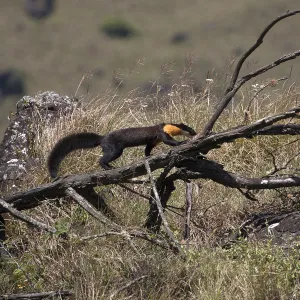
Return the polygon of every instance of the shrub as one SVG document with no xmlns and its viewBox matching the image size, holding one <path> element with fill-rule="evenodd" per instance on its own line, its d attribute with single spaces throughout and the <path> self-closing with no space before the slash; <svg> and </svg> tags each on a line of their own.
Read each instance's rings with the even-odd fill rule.
<svg viewBox="0 0 300 300">
<path fill-rule="evenodd" d="M 107 19 L 101 27 L 101 31 L 102 31 L 108 36 L 112 38 L 127 38 L 132 36 L 136 34 L 136 30 L 133 28 L 131 24 L 124 20 L 116 18 L 109 18 L 111 19 Z"/>
<path fill-rule="evenodd" d="M 12 69 L 11 69 L 1 72 L 0 73 L 0 93 L 5 96 L 6 95 L 14 95 L 23 94 L 25 89 L 24 79 L 22 74 L 18 70 Z"/>
</svg>

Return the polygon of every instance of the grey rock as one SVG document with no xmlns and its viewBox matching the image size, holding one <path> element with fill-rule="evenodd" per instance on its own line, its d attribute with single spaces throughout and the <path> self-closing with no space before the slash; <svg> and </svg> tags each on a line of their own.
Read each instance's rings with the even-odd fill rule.
<svg viewBox="0 0 300 300">
<path fill-rule="evenodd" d="M 245 222 L 241 225 L 237 233 L 232 234 L 227 238 L 223 239 L 222 247 L 229 247 L 233 244 L 237 242 L 241 239 L 245 239 L 250 242 L 258 241 L 265 242 L 270 242 L 273 244 L 282 246 L 283 248 L 287 248 L 295 246 L 299 246 L 300 238 L 300 211 L 290 211 L 292 212 L 262 213 L 256 214 L 251 217 Z"/>
<path fill-rule="evenodd" d="M 9 184 L 11 189 L 12 188 L 17 185 L 19 180 L 27 173 L 31 166 L 38 163 L 38 159 L 30 154 L 30 150 L 31 144 L 35 137 L 38 120 L 42 120 L 47 124 L 53 122 L 61 116 L 69 114 L 78 106 L 78 100 L 67 96 L 61 96 L 53 92 L 44 92 L 38 94 L 34 97 L 29 96 L 25 96 L 17 102 L 17 110 L 5 132 L 4 137 L 0 146 L 0 191 L 3 191 Z M 38 114 L 39 118 L 36 117 Z"/>
</svg>

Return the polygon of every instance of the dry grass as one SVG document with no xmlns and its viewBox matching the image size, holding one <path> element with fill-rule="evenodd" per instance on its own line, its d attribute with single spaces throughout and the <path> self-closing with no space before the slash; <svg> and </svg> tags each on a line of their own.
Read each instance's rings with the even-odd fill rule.
<svg viewBox="0 0 300 300">
<path fill-rule="evenodd" d="M 126 93 L 136 87 L 151 82 L 159 77 L 160 68 L 166 61 L 173 62 L 173 72 L 161 78 L 161 82 L 170 82 L 180 74 L 186 55 L 193 53 L 198 57 L 194 71 L 198 83 L 204 79 L 210 69 L 221 69 L 229 56 L 238 55 L 252 44 L 262 30 L 271 19 L 287 11 L 299 8 L 297 1 L 272 0 L 272 5 L 265 9 L 268 0 L 239 0 L 215 1 L 197 0 L 175 1 L 117 0 L 109 3 L 95 0 L 83 1 L 76 0 L 56 1 L 56 9 L 50 17 L 39 22 L 28 18 L 22 9 L 23 1 L 0 0 L 0 38 L 3 42 L 0 51 L 2 69 L 16 68 L 24 75 L 26 90 L 26 94 L 33 95 L 39 91 L 52 90 L 60 94 L 73 95 L 82 76 L 87 70 L 95 70 L 94 76 L 81 87 L 78 94 L 83 94 L 88 100 L 96 95 L 100 90 L 104 91 L 110 85 L 114 88 L 114 73 L 120 69 L 130 70 L 138 58 L 144 60 L 144 66 L 126 78 L 121 93 Z M 299 17 L 293 17 L 277 25 L 270 33 L 263 44 L 247 65 L 247 69 L 268 63 L 272 59 L 299 48 L 297 30 L 290 30 L 299 27 Z M 140 35 L 128 40 L 109 39 L 98 30 L 108 17 L 120 18 L 131 23 L 138 31 Z M 6 117 L 10 110 L 14 111 L 15 98 L 9 97 L 5 104 L 1 104 L 0 119 L 0 137 L 7 126 Z M 189 38 L 185 43 L 175 45 L 170 43 L 171 38 L 176 32 L 188 32 Z M 297 69 L 298 62 L 294 61 L 274 71 L 272 76 L 280 77 L 288 74 L 290 65 Z M 298 76 L 295 70 L 294 77 Z"/>
<path fill-rule="evenodd" d="M 38 290 L 73 289 L 77 299 L 108 299 L 113 292 L 133 279 L 143 275 L 149 276 L 131 285 L 113 299 L 246 299 L 296 299 L 300 298 L 299 283 L 299 254 L 295 251 L 286 252 L 271 245 L 242 244 L 230 250 L 212 248 L 222 233 L 238 226 L 249 214 L 263 210 L 280 210 L 289 206 L 288 200 L 279 196 L 275 191 L 264 191 L 256 192 L 259 203 L 247 200 L 238 192 L 209 181 L 193 181 L 193 209 L 190 247 L 185 250 L 188 258 L 185 262 L 173 254 L 139 240 L 128 241 L 119 237 L 103 237 L 83 243 L 77 238 L 102 232 L 107 230 L 74 204 L 65 202 L 61 208 L 49 202 L 31 211 L 32 216 L 42 221 L 56 226 L 60 232 L 69 231 L 70 239 L 64 240 L 30 229 L 16 221 L 10 222 L 8 246 L 19 249 L 10 264 L 2 267 L 0 293 Z M 214 108 L 216 100 L 216 93 L 221 85 L 216 79 L 208 81 L 201 92 L 194 93 L 188 74 L 184 74 L 174 85 L 170 94 L 163 96 L 157 95 L 141 98 L 132 93 L 124 97 L 117 96 L 117 92 L 96 98 L 85 107 L 56 123 L 52 128 L 40 128 L 35 152 L 41 157 L 41 167 L 33 171 L 25 187 L 36 186 L 49 180 L 45 166 L 45 159 L 53 144 L 61 137 L 72 132 L 88 130 L 103 133 L 123 127 L 147 125 L 163 121 L 184 122 L 200 131 Z M 262 137 L 251 140 L 239 140 L 214 151 L 208 155 L 224 165 L 227 170 L 249 176 L 261 176 L 273 168 L 270 152 L 276 154 L 276 164 L 281 167 L 300 147 L 295 137 Z M 287 82 L 266 89 L 255 98 L 248 114 L 252 121 L 294 106 L 299 92 L 298 88 Z M 148 203 L 120 187 L 111 186 L 101 189 L 107 192 L 108 202 L 124 226 L 140 227 L 145 220 Z M 255 92 L 253 86 L 248 86 L 236 97 L 235 104 L 229 107 L 216 125 L 218 131 L 243 123 L 245 115 L 244 111 Z M 61 167 L 60 174 L 71 174 L 90 171 L 98 169 L 99 149 L 91 151 L 79 151 L 67 157 Z M 169 204 L 183 209 L 185 196 L 185 184 L 178 182 Z M 183 218 L 167 210 L 166 215 L 177 238 L 182 239 Z M 143 156 L 142 149 L 129 149 L 114 164 L 118 166 L 128 164 Z M 149 195 L 149 186 L 136 186 L 136 191 Z M 300 165 L 297 156 L 293 161 L 292 166 Z M 155 151 L 162 151 L 166 146 L 162 145 Z"/>
</svg>

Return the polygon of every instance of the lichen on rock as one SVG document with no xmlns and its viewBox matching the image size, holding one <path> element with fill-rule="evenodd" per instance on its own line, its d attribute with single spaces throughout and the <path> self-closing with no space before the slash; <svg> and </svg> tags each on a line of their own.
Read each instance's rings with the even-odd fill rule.
<svg viewBox="0 0 300 300">
<path fill-rule="evenodd" d="M 33 97 L 29 96 L 25 96 L 16 103 L 17 111 L 12 117 L 9 125 L 5 132 L 4 137 L 0 145 L 0 190 L 2 190 L 14 181 L 14 185 L 21 179 L 23 175 L 27 173 L 32 165 L 38 164 L 38 159 L 30 154 L 30 147 L 34 140 L 39 120 L 43 120 L 44 124 L 50 124 L 62 116 L 70 114 L 78 105 L 78 100 L 75 98 L 67 96 L 63 96 L 51 91 L 40 93 Z"/>
</svg>

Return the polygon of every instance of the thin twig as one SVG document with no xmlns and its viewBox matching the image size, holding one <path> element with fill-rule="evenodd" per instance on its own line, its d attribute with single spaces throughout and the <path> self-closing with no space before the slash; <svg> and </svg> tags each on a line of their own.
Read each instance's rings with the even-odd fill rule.
<svg viewBox="0 0 300 300">
<path fill-rule="evenodd" d="M 143 275 L 141 276 L 140 276 L 130 281 L 123 286 L 119 288 L 112 293 L 111 294 L 109 299 L 113 299 L 117 294 L 129 287 L 135 283 L 145 278 L 149 277 L 149 275 Z"/>
<path fill-rule="evenodd" d="M 10 261 L 11 259 L 10 263 L 12 266 L 12 262 L 16 265 L 18 270 L 23 274 L 27 281 L 29 286 L 32 288 L 30 289 L 35 289 L 35 285 L 33 282 L 32 278 L 29 277 L 29 273 L 22 267 L 17 259 L 10 253 L 8 248 L 6 246 L 1 240 L 0 242 L 0 246 L 5 252 L 5 258 L 8 258 L 9 258 Z M 4 258 L 4 257 L 1 256 L 1 258 Z M 5 297 L 4 299 L 6 299 Z"/>
<path fill-rule="evenodd" d="M 174 253 L 178 253 L 177 249 L 176 249 L 172 246 L 171 246 L 162 240 L 155 237 L 155 235 L 140 231 L 136 230 L 133 230 L 129 231 L 124 231 L 118 232 L 114 231 L 106 232 L 99 234 L 84 237 L 80 238 L 80 242 L 81 240 L 82 242 L 91 240 L 104 237 L 113 236 L 120 236 L 124 237 L 125 235 L 145 240 L 151 243 L 164 249 L 171 249 Z"/>
<path fill-rule="evenodd" d="M 258 199 L 256 199 L 254 195 L 248 190 L 245 192 L 240 188 L 237 188 L 238 191 L 244 196 L 248 199 L 255 202 L 259 202 Z"/>
<path fill-rule="evenodd" d="M 131 188 L 130 188 L 125 185 L 120 183 L 119 185 L 118 183 L 119 186 L 131 192 L 132 193 L 133 193 L 149 201 L 150 199 L 151 198 L 147 196 L 142 194 L 143 193 L 140 193 L 136 191 Z"/>
<path fill-rule="evenodd" d="M 239 75 L 241 69 L 246 59 L 263 43 L 263 40 L 266 35 L 271 29 L 273 27 L 281 20 L 286 18 L 297 14 L 300 13 L 300 10 L 294 10 L 296 11 L 289 12 L 289 11 L 273 20 L 263 31 L 260 35 L 257 40 L 241 57 L 238 62 L 234 72 L 230 83 L 227 89 L 226 90 L 226 94 L 233 89 Z"/>
<path fill-rule="evenodd" d="M 283 78 L 276 79 L 276 80 L 271 80 L 266 84 L 262 85 L 262 87 L 260 87 L 260 89 L 256 91 L 256 92 L 249 102 L 247 108 L 246 107 L 245 112 L 250 112 L 249 111 L 252 103 L 255 99 L 262 91 L 268 87 L 273 85 L 275 81 L 276 83 L 281 81 L 286 80 L 289 78 L 287 77 L 281 77 Z M 246 113 L 245 114 L 244 123 L 246 122 Z"/>
</svg>

